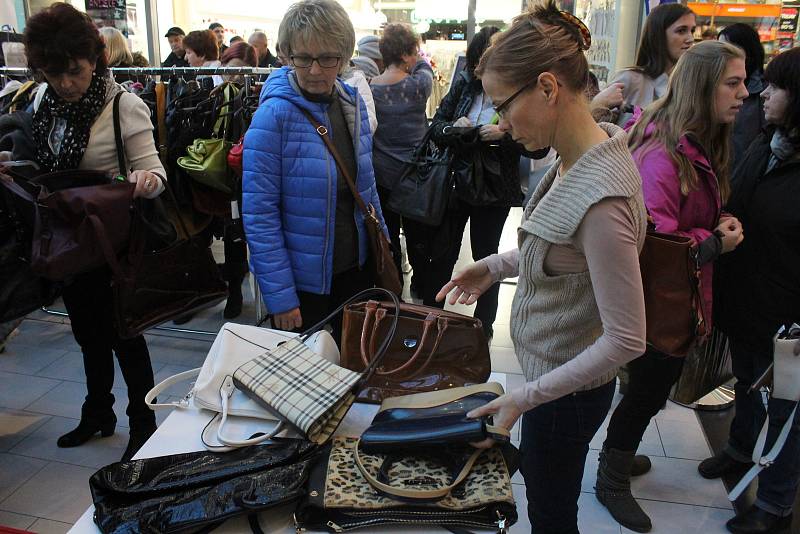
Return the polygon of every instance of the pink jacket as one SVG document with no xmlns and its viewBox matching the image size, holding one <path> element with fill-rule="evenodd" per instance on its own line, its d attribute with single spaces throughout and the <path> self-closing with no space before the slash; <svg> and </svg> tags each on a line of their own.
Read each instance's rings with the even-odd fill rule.
<svg viewBox="0 0 800 534">
<path fill-rule="evenodd" d="M 687 236 L 699 243 L 710 237 L 718 224 L 721 213 L 721 199 L 717 177 L 701 147 L 685 136 L 677 144 L 677 151 L 689 159 L 693 165 L 698 175 L 698 188 L 685 195 L 681 193 L 677 165 L 663 145 L 644 144 L 631 152 L 642 177 L 645 203 L 658 232 Z M 712 291 L 713 261 L 701 266 L 701 293 L 706 324 L 712 326 Z M 646 140 L 657 127 L 652 123 L 645 130 Z"/>
</svg>

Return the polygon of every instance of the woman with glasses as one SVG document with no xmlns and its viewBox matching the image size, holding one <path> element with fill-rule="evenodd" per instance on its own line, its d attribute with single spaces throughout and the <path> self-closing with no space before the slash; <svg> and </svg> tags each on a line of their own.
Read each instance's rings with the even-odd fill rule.
<svg viewBox="0 0 800 534">
<path fill-rule="evenodd" d="M 355 38 L 352 24 L 342 6 L 333 0 L 304 0 L 290 7 L 279 27 L 279 48 L 290 64 L 272 73 L 261 92 L 260 105 L 245 136 L 243 166 L 243 219 L 251 256 L 251 266 L 276 329 L 296 330 L 313 325 L 356 292 L 373 286 L 372 274 L 366 267 L 369 251 L 364 220 L 345 178 L 345 171 L 355 182 L 355 187 L 363 202 L 375 206 L 379 220 L 383 221 L 372 165 L 372 139 L 366 106 L 356 90 L 337 78 L 354 51 Z M 307 113 L 326 129 L 345 168 L 340 169 Z M 334 324 L 334 338 L 340 339 L 340 324 Z"/>
<path fill-rule="evenodd" d="M 519 277 L 511 314 L 511 335 L 527 384 L 468 414 L 473 417 L 494 415 L 494 424 L 510 429 L 521 416 L 521 471 L 525 480 L 532 531 L 538 533 L 577 533 L 578 501 L 589 443 L 607 415 L 614 393 L 617 367 L 639 356 L 645 349 L 644 301 L 638 257 L 645 238 L 646 220 L 641 179 L 627 146 L 627 134 L 616 125 L 594 122 L 585 93 L 589 78 L 585 52 L 592 42 L 587 28 L 570 14 L 559 11 L 552 0 L 517 17 L 510 28 L 496 36 L 475 70 L 500 117 L 498 127 L 531 152 L 551 145 L 560 156 L 539 184 L 526 208 L 518 232 L 519 248 L 482 259 L 455 276 L 436 296 L 442 300 L 450 293 L 450 303 L 472 304 L 495 283 L 507 277 Z"/>
<path fill-rule="evenodd" d="M 382 74 L 373 78 L 370 83 L 375 104 L 378 125 L 374 138 L 374 163 L 379 195 L 385 205 L 415 148 L 422 141 L 427 129 L 426 105 L 432 91 L 433 70 L 419 55 L 419 37 L 408 24 L 395 23 L 387 25 L 378 44 L 386 68 Z M 412 278 L 412 288 L 417 289 L 423 272 L 427 271 L 428 252 L 425 244 L 430 228 L 410 220 L 403 220 L 402 224 L 405 234 L 409 260 L 414 271 Z M 399 214 L 384 209 L 386 219 L 394 251 L 395 263 L 400 273 L 401 253 L 400 236 L 401 218 Z"/>
</svg>

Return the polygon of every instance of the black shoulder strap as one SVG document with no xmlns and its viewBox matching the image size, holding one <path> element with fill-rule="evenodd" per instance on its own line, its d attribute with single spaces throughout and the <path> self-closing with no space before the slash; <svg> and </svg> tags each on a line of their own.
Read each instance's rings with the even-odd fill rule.
<svg viewBox="0 0 800 534">
<path fill-rule="evenodd" d="M 118 168 L 119 176 L 126 178 L 128 171 L 125 162 L 126 161 L 123 140 L 121 132 L 120 113 L 120 102 L 123 92 L 119 92 L 114 98 L 113 105 L 113 115 L 114 131 L 118 164 Z"/>
</svg>

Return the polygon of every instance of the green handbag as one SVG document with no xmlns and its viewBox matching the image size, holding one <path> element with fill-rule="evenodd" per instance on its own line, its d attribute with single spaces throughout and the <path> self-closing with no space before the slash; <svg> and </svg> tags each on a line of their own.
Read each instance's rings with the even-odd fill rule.
<svg viewBox="0 0 800 534">
<path fill-rule="evenodd" d="M 185 156 L 178 158 L 177 164 L 186 171 L 192 179 L 205 185 L 228 195 L 234 192 L 227 162 L 227 155 L 232 145 L 225 136 L 230 124 L 230 113 L 226 113 L 228 107 L 238 91 L 236 87 L 230 84 L 226 84 L 218 88 L 223 94 L 223 101 L 220 107 L 220 115 L 217 119 L 214 126 L 214 137 L 208 139 L 200 138 L 194 140 L 193 144 L 187 147 Z"/>
</svg>

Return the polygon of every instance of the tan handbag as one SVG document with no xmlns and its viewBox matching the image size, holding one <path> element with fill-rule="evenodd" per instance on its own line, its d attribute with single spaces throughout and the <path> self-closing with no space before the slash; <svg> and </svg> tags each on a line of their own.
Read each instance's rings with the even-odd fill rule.
<svg viewBox="0 0 800 534">
<path fill-rule="evenodd" d="M 382 362 L 359 394 L 359 402 L 380 403 L 384 398 L 458 387 L 486 382 L 491 372 L 491 362 L 488 344 L 480 320 L 464 315 L 432 307 L 402 303 L 396 334 Z M 394 311 L 394 303 L 371 301 L 352 304 L 345 308 L 341 348 L 341 361 L 343 367 L 357 371 L 363 370 L 375 360 L 376 348 L 387 335 Z"/>
</svg>

